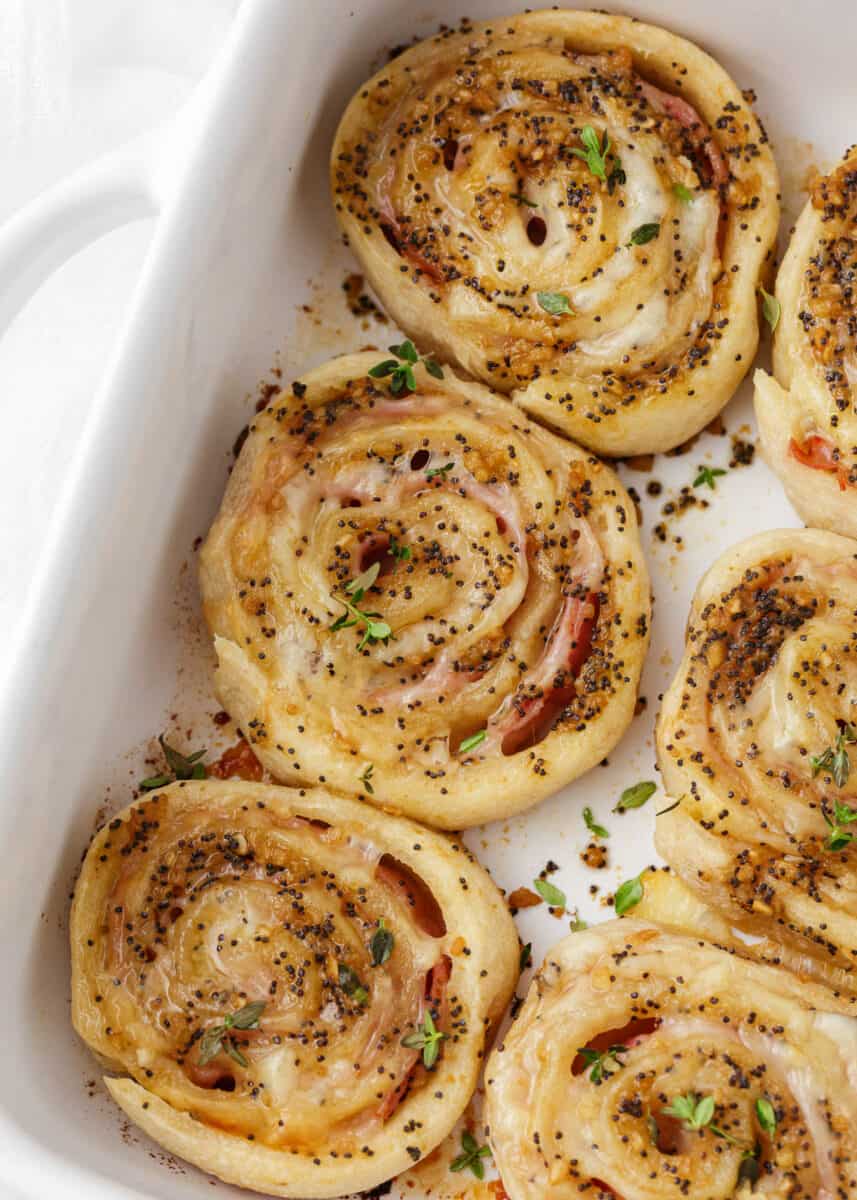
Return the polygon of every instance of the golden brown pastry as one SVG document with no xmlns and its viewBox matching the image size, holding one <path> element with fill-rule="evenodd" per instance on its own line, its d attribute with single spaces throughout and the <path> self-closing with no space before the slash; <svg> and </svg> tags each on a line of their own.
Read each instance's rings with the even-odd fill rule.
<svg viewBox="0 0 857 1200">
<path fill-rule="evenodd" d="M 676 803 L 658 817 L 655 845 L 689 888 L 742 931 L 783 947 L 783 961 L 806 975 L 820 978 L 841 991 L 857 991 L 857 542 L 819 530 L 788 530 L 757 535 L 722 555 L 700 583 L 689 618 L 685 657 L 663 701 L 657 732 L 658 757 L 666 790 Z"/>
<path fill-rule="evenodd" d="M 777 277 L 776 290 L 773 378 L 761 369 L 755 372 L 755 404 L 764 454 L 800 515 L 808 524 L 857 537 L 857 290 L 857 148 L 852 147 L 834 172 L 818 180 L 799 219 Z"/>
<path fill-rule="evenodd" d="M 649 593 L 632 503 L 612 472 L 590 455 L 537 426 L 510 403 L 430 360 L 411 363 L 417 352 L 406 342 L 397 356 L 367 353 L 334 359 L 276 398 L 254 423 L 201 556 L 201 582 L 205 614 L 216 639 L 218 694 L 270 772 L 286 783 L 323 783 L 438 826 L 458 829 L 525 809 L 598 763 L 615 745 L 631 720 L 648 637 Z"/>
<path fill-rule="evenodd" d="M 513 398 L 531 413 L 600 454 L 619 455 L 668 450 L 703 428 L 729 400 L 752 362 L 758 339 L 756 292 L 760 270 L 772 251 L 778 222 L 777 171 L 765 136 L 738 87 L 712 58 L 679 36 L 627 17 L 567 10 L 535 12 L 447 30 L 403 52 L 358 90 L 342 118 L 331 156 L 332 191 L 339 221 L 370 282 L 395 321 L 416 340 Z"/>
<path fill-rule="evenodd" d="M 650 922 L 626 917 L 568 937 L 548 954 L 519 1016 L 486 1065 L 486 1123 L 493 1154 L 510 1200 L 572 1200 L 620 1197 L 641 1200 L 777 1197 L 808 1200 L 846 1200 L 857 1196 L 857 1024 L 846 1005 L 821 986 L 801 981 L 791 973 L 745 961 L 699 939 L 673 934 Z"/>
<path fill-rule="evenodd" d="M 494 884 L 460 843 L 321 789 L 306 791 L 242 782 L 194 781 L 170 786 L 129 807 L 100 831 L 89 849 L 76 890 L 71 925 L 73 1018 L 76 1030 L 113 1074 L 104 1082 L 131 1119 L 166 1149 L 229 1182 L 269 1194 L 290 1197 L 334 1197 L 377 1186 L 429 1153 L 451 1129 L 473 1093 L 483 1053 L 518 978 L 518 941 L 513 923 Z"/>
</svg>

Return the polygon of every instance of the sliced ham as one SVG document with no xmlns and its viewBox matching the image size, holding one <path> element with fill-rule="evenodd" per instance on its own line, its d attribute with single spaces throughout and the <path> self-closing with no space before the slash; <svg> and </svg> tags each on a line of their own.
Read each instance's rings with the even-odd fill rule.
<svg viewBox="0 0 857 1200">
<path fill-rule="evenodd" d="M 451 960 L 445 954 L 427 974 L 425 987 L 426 1005 L 433 1013 L 439 1027 L 445 1026 L 448 1007 L 447 1002 L 447 987 L 451 972 Z M 410 1065 L 406 1069 L 397 1085 L 383 1100 L 377 1111 L 377 1115 L 383 1123 L 396 1111 L 420 1076 L 428 1074 L 422 1064 L 420 1051 L 414 1051 Z"/>
<path fill-rule="evenodd" d="M 498 714 L 489 721 L 488 736 L 493 743 L 499 742 L 503 753 L 509 755 L 536 744 L 548 733 L 563 710 L 576 694 L 576 680 L 591 650 L 592 639 L 599 612 L 599 602 L 596 593 L 589 593 L 585 598 L 566 596 L 538 663 L 524 677 L 515 695 L 502 706 Z"/>
<path fill-rule="evenodd" d="M 695 147 L 704 153 L 708 161 L 713 182 L 717 187 L 725 184 L 729 178 L 729 170 L 710 129 L 702 119 L 694 107 L 682 98 L 671 93 L 666 92 L 644 80 L 638 80 L 638 89 L 655 111 L 665 114 L 687 130 Z"/>
<path fill-rule="evenodd" d="M 789 455 L 806 467 L 836 474 L 840 490 L 844 491 L 849 483 L 847 470 L 835 455 L 835 448 L 827 439 L 820 435 L 811 435 L 799 444 L 793 437 L 789 443 Z"/>
</svg>

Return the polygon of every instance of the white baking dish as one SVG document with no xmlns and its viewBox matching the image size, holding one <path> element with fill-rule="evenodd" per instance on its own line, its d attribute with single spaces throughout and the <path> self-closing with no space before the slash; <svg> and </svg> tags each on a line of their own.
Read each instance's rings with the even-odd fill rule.
<svg viewBox="0 0 857 1200">
<path fill-rule="evenodd" d="M 99 1072 L 70 1029 L 66 915 L 76 866 L 102 806 L 128 803 L 147 741 L 179 712 L 179 727 L 211 745 L 210 657 L 196 616 L 193 541 L 205 531 L 220 500 L 233 439 L 253 408 L 248 394 L 280 349 L 286 378 L 330 355 L 380 338 L 347 315 L 340 291 L 347 257 L 337 243 L 327 189 L 327 157 L 335 123 L 350 94 L 390 47 L 466 15 L 476 19 L 517 7 L 492 0 L 443 0 L 420 7 L 397 0 L 246 1 L 225 51 L 174 130 L 162 130 L 66 183 L 0 232 L 0 323 L 6 320 L 46 274 L 87 238 L 154 206 L 162 215 L 125 332 L 92 411 L 16 646 L 11 649 L 0 704 L 0 836 L 6 857 L 0 888 L 4 1086 L 0 1092 L 0 1189 L 5 1198 L 209 1197 L 211 1180 L 191 1168 L 173 1166 L 145 1138 L 127 1131 L 99 1086 L 85 1087 Z M 771 474 L 759 463 L 726 476 L 706 512 L 696 511 L 670 527 L 686 548 L 651 540 L 661 498 L 649 504 L 643 535 L 656 595 L 654 639 L 643 688 L 649 704 L 605 769 L 598 769 L 527 817 L 469 836 L 504 888 L 528 883 L 550 857 L 562 865 L 557 881 L 590 919 L 607 915 L 587 890 L 595 882 L 606 892 L 651 859 L 653 803 L 621 819 L 608 815 L 622 787 L 653 774 L 651 729 L 658 698 L 677 660 L 689 598 L 699 574 L 725 546 L 756 530 L 798 523 Z M 852 0 L 823 0 L 811 7 L 782 0 L 632 0 L 624 7 L 698 40 L 759 97 L 758 109 L 773 138 L 791 216 L 802 201 L 797 189 L 809 164 L 828 165 L 857 135 L 857 83 L 852 60 L 857 38 L 857 9 Z M 655 475 L 673 488 L 689 482 L 698 461 L 726 464 L 729 440 L 706 435 L 689 456 L 658 461 Z M 611 825 L 611 867 L 595 874 L 578 861 L 587 839 L 579 811 L 586 802 Z M 521 915 L 520 928 L 538 956 L 567 929 L 540 909 Z M 730 432 L 751 421 L 745 390 L 725 414 Z M 624 471 L 625 479 L 642 490 L 648 476 Z"/>
</svg>

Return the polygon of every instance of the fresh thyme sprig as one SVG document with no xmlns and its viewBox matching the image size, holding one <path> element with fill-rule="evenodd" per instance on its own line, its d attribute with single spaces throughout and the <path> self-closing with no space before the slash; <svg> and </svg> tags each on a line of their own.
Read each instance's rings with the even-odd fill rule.
<svg viewBox="0 0 857 1200">
<path fill-rule="evenodd" d="M 652 781 L 641 781 L 624 789 L 617 804 L 612 811 L 621 812 L 641 807 L 650 799 L 657 789 L 657 785 Z"/>
<path fill-rule="evenodd" d="M 340 988 L 345 994 L 361 1006 L 367 1003 L 369 996 L 369 992 L 360 979 L 356 971 L 349 965 L 343 962 L 337 963 L 338 973 L 337 980 Z"/>
<path fill-rule="evenodd" d="M 739 1140 L 712 1122 L 716 1108 L 714 1096 L 700 1096 L 693 1092 L 689 1092 L 684 1095 L 675 1096 L 669 1106 L 663 1110 L 664 1115 L 671 1116 L 683 1122 L 684 1128 L 690 1132 L 700 1131 L 707 1128 L 716 1136 L 737 1145 L 741 1144 Z"/>
<path fill-rule="evenodd" d="M 491 1155 L 491 1151 L 488 1145 L 479 1146 L 476 1140 L 471 1133 L 464 1131 L 461 1138 L 462 1152 L 450 1163 L 450 1171 L 457 1172 L 469 1169 L 477 1179 L 483 1180 L 485 1172 L 482 1159 Z"/>
<path fill-rule="evenodd" d="M 722 468 L 700 465 L 698 469 L 698 473 L 693 482 L 694 488 L 706 485 L 712 490 L 716 490 L 716 479 L 725 475 L 727 471 Z"/>
<path fill-rule="evenodd" d="M 384 918 L 379 918 L 377 928 L 370 941 L 370 950 L 373 967 L 383 966 L 389 959 L 394 947 L 394 935 L 386 926 Z"/>
<path fill-rule="evenodd" d="M 561 909 L 565 909 L 567 904 L 566 894 L 554 884 L 546 879 L 538 878 L 533 881 L 533 887 L 540 897 L 551 907 Z"/>
<path fill-rule="evenodd" d="M 390 387 L 393 394 L 398 395 L 405 391 L 412 392 L 416 390 L 415 365 L 421 362 L 430 375 L 438 379 L 444 379 L 444 372 L 437 360 L 430 356 L 420 356 L 411 339 L 406 339 L 402 344 L 392 345 L 388 348 L 395 358 L 383 360 L 368 370 L 368 375 L 373 378 L 383 378 L 390 377 Z"/>
<path fill-rule="evenodd" d="M 208 751 L 204 748 L 189 755 L 183 754 L 167 743 L 163 733 L 158 739 L 170 773 L 163 773 L 147 778 L 139 783 L 140 789 L 146 791 L 157 789 L 178 780 L 205 779 L 207 774 L 205 765 L 202 760 Z"/>
<path fill-rule="evenodd" d="M 367 591 L 374 585 L 380 570 L 380 563 L 376 562 L 344 586 L 347 597 L 337 596 L 333 597 L 347 610 L 329 626 L 332 632 L 358 625 L 362 626 L 364 631 L 357 650 L 362 651 L 366 645 L 382 641 L 385 646 L 393 635 L 391 627 L 378 612 L 364 610 L 359 607 Z"/>
<path fill-rule="evenodd" d="M 577 1052 L 591 1068 L 589 1072 L 589 1080 L 594 1083 L 600 1083 L 625 1065 L 618 1056 L 628 1052 L 628 1047 L 621 1044 L 611 1045 L 607 1050 L 601 1051 L 586 1047 L 578 1048 Z"/>
<path fill-rule="evenodd" d="M 825 806 L 823 808 L 823 816 L 830 830 L 829 835 L 825 843 L 825 848 L 832 851 L 842 850 L 857 838 L 856 834 L 842 827 L 857 821 L 857 811 L 838 801 L 834 801 L 832 819 Z"/>
<path fill-rule="evenodd" d="M 405 1047 L 422 1050 L 423 1065 L 427 1068 L 431 1068 L 436 1062 L 439 1055 L 441 1041 L 446 1039 L 448 1035 L 437 1029 L 431 1013 L 427 1011 L 422 1024 L 415 1032 L 403 1038 L 401 1044 Z"/>
<path fill-rule="evenodd" d="M 570 153 L 584 161 L 592 174 L 603 181 L 607 181 L 607 158 L 611 145 L 609 136 L 605 130 L 603 144 L 600 140 L 599 136 L 593 126 L 588 124 L 583 127 L 580 137 L 584 148 L 576 147 L 571 148 Z"/>
<path fill-rule="evenodd" d="M 846 745 L 857 743 L 857 730 L 850 724 L 845 724 L 838 732 L 835 744 L 826 748 L 819 756 L 810 756 L 810 764 L 813 778 L 822 771 L 830 772 L 838 788 L 844 787 L 849 777 L 851 764 Z"/>
<path fill-rule="evenodd" d="M 596 837 L 605 838 L 609 837 L 609 831 L 603 826 L 596 822 L 591 808 L 588 806 L 583 809 L 583 816 L 584 822 L 588 830 Z"/>
<path fill-rule="evenodd" d="M 233 1035 L 235 1031 L 244 1031 L 258 1028 L 261 1016 L 266 1006 L 266 1001 L 256 1001 L 247 1004 L 236 1012 L 225 1017 L 223 1022 L 210 1027 L 202 1036 L 199 1043 L 199 1065 L 204 1066 L 214 1058 L 223 1050 L 240 1065 L 246 1068 L 249 1063 L 235 1043 Z"/>
</svg>

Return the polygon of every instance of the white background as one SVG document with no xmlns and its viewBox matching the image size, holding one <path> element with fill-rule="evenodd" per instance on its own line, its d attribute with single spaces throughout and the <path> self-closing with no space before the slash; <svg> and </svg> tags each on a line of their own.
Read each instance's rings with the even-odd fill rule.
<svg viewBox="0 0 857 1200">
<path fill-rule="evenodd" d="M 189 95 L 228 29 L 240 0 L 0 0 L 0 221 L 69 172 L 169 118 Z M 49 525 L 92 398 L 121 324 L 155 224 L 143 219 L 111 233 L 75 257 L 47 282 L 0 340 L 0 398 L 3 436 L 0 440 L 0 626 L 6 646 L 12 644 Z"/>
</svg>

